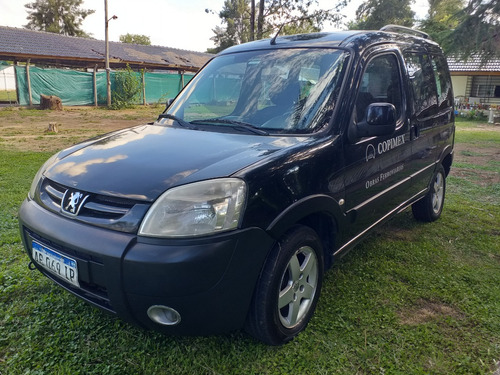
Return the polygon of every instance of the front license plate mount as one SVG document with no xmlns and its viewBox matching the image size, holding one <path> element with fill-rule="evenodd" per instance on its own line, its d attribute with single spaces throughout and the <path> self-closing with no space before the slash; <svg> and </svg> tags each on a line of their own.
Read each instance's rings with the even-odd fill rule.
<svg viewBox="0 0 500 375">
<path fill-rule="evenodd" d="M 74 286 L 80 287 L 78 280 L 78 269 L 77 262 L 73 259 L 62 254 L 34 240 L 32 242 L 32 255 L 34 262 L 45 270 Z"/>
</svg>

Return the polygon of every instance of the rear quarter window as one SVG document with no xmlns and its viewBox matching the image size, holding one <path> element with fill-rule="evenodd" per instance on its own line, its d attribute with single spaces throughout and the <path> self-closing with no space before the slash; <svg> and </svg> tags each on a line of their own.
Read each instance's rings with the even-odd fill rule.
<svg viewBox="0 0 500 375">
<path fill-rule="evenodd" d="M 418 118 L 423 118 L 431 116 L 437 112 L 436 79 L 435 81 L 434 71 L 431 65 L 430 59 L 428 54 L 406 53 L 405 58 L 410 84 L 413 96 L 413 108 L 414 112 Z"/>
<path fill-rule="evenodd" d="M 443 55 L 431 55 L 431 62 L 433 70 L 436 83 L 437 97 L 437 101 L 438 107 L 440 111 L 445 110 L 451 107 L 453 102 L 453 97 L 451 80 L 448 73 L 447 64 Z"/>
</svg>

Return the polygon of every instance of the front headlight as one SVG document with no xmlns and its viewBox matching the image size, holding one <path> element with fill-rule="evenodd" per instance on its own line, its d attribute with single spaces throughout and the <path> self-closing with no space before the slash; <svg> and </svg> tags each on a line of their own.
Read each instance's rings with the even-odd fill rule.
<svg viewBox="0 0 500 375">
<path fill-rule="evenodd" d="M 155 237 L 177 237 L 198 236 L 226 231 L 237 228 L 244 205 L 246 194 L 246 183 L 238 178 L 223 178 L 198 182 L 170 189 L 157 199 L 147 213 L 139 230 L 139 235 Z"/>
<path fill-rule="evenodd" d="M 56 153 L 47 160 L 38 171 L 35 176 L 32 182 L 28 195 L 30 199 L 34 199 L 37 187 L 43 175 L 43 174 L 49 166 L 53 164 L 58 158 L 59 153 Z"/>
</svg>

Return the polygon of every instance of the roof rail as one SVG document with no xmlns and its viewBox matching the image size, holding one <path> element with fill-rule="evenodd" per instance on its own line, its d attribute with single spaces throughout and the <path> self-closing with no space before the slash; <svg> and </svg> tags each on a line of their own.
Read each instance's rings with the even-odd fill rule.
<svg viewBox="0 0 500 375">
<path fill-rule="evenodd" d="M 397 25 L 390 24 L 383 27 L 379 30 L 383 31 L 402 32 L 410 34 L 415 34 L 413 35 L 419 36 L 426 39 L 430 39 L 428 34 L 419 30 L 416 30 L 408 27 Z"/>
</svg>

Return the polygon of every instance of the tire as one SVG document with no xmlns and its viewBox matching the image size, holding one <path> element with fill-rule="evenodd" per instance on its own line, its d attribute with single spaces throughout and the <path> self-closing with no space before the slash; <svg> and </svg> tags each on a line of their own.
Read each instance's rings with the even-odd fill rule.
<svg viewBox="0 0 500 375">
<path fill-rule="evenodd" d="M 446 182 L 446 175 L 443 166 L 439 165 L 433 177 L 428 193 L 421 199 L 412 205 L 412 210 L 414 217 L 418 220 L 425 222 L 432 222 L 438 219 L 442 212 L 445 198 Z"/>
<path fill-rule="evenodd" d="M 305 329 L 314 312 L 321 290 L 324 269 L 323 252 L 322 246 L 317 234 L 311 228 L 304 226 L 293 226 L 282 238 L 271 251 L 260 275 L 249 311 L 245 328 L 247 332 L 259 340 L 270 345 L 281 345 L 291 340 Z"/>
</svg>

